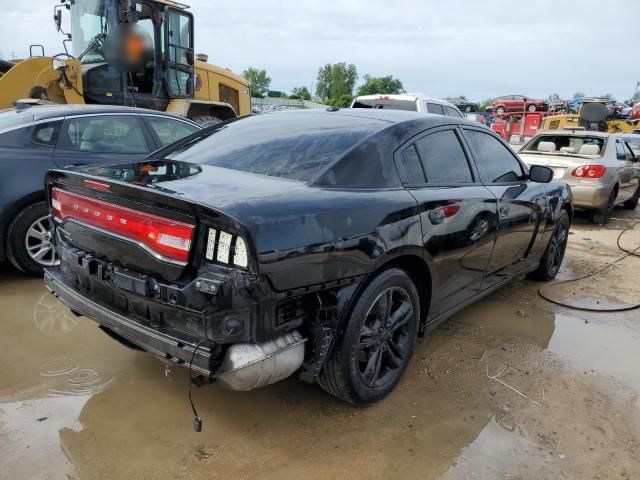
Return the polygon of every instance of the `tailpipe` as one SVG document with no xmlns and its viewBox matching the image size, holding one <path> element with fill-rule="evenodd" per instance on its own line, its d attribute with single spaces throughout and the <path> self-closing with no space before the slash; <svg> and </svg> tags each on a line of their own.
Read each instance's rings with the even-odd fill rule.
<svg viewBox="0 0 640 480">
<path fill-rule="evenodd" d="M 275 339 L 262 343 L 243 343 L 235 344 L 227 349 L 221 365 L 215 375 L 216 380 L 224 386 L 233 390 L 246 391 L 265 386 L 287 378 L 301 367 L 304 357 L 304 344 L 306 340 L 298 331 L 292 331 Z"/>
</svg>

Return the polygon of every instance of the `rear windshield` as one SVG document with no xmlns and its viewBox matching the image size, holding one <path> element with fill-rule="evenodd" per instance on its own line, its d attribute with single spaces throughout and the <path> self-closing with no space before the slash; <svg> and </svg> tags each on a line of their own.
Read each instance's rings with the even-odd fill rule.
<svg viewBox="0 0 640 480">
<path fill-rule="evenodd" d="M 380 120 L 337 114 L 318 114 L 307 112 L 283 112 L 246 117 L 220 126 L 198 142 L 189 144 L 185 148 L 169 153 L 166 158 L 174 160 L 205 164 L 248 172 L 303 181 L 308 181 L 325 166 L 332 162 L 361 140 L 389 123 Z"/>
<path fill-rule="evenodd" d="M 537 152 L 546 153 L 567 154 L 569 155 L 574 154 L 603 155 L 605 138 L 601 137 L 560 135 L 544 135 L 535 139 L 523 148 L 522 152 Z"/>
<path fill-rule="evenodd" d="M 29 122 L 33 120 L 33 115 L 32 115 L 26 111 L 17 111 L 14 109 L 10 109 L 6 110 L 0 110 L 0 131 L 4 130 L 11 127 L 18 126 Z"/>
<path fill-rule="evenodd" d="M 412 111 L 417 111 L 417 104 L 415 100 L 385 99 L 386 98 L 372 99 L 365 99 L 357 98 L 354 102 L 351 108 L 369 108 L 386 109 Z"/>
</svg>

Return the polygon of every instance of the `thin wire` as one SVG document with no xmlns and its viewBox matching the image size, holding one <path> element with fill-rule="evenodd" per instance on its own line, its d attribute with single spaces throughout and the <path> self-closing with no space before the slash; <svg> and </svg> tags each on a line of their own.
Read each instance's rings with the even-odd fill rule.
<svg viewBox="0 0 640 480">
<path fill-rule="evenodd" d="M 640 222 L 635 222 L 620 232 L 617 238 L 616 244 L 625 254 L 611 262 L 595 272 L 573 279 L 565 280 L 542 286 L 538 290 L 538 294 L 545 300 L 557 305 L 576 310 L 595 312 L 617 312 L 628 311 L 640 308 L 640 304 L 634 304 L 616 308 L 600 308 L 580 307 L 552 299 L 543 293 L 544 289 L 555 286 L 579 281 L 596 276 L 614 265 L 624 259 L 631 256 L 640 257 L 637 251 L 640 250 L 640 245 L 632 250 L 627 250 L 620 246 L 620 240 L 623 234 L 640 224 Z"/>
</svg>

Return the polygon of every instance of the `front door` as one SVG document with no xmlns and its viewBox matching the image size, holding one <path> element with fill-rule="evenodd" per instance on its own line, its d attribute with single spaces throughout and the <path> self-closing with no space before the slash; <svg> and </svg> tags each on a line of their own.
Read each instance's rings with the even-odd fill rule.
<svg viewBox="0 0 640 480">
<path fill-rule="evenodd" d="M 460 140 L 460 132 L 453 126 L 429 130 L 400 149 L 395 159 L 404 184 L 417 201 L 420 213 L 424 249 L 428 262 L 432 267 L 432 282 L 439 287 L 433 291 L 428 319 L 432 319 L 469 299 L 479 291 L 492 252 L 495 239 L 495 226 L 496 204 L 494 195 L 479 182 L 470 162 L 469 155 Z"/>
<path fill-rule="evenodd" d="M 514 153 L 502 142 L 488 132 L 479 129 L 465 128 L 464 135 L 473 154 L 481 182 L 495 195 L 496 209 L 497 238 L 487 271 L 487 278 L 482 288 L 486 287 L 512 276 L 532 265 L 533 261 L 528 254 L 542 239 L 542 235 L 538 235 L 539 228 L 543 224 L 548 198 L 546 185 L 529 181 L 525 169 Z"/>
</svg>

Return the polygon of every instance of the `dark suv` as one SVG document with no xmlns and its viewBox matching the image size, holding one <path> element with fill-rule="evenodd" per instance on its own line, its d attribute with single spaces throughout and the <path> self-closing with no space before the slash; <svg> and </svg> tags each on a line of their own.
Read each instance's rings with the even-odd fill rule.
<svg viewBox="0 0 640 480">
<path fill-rule="evenodd" d="M 142 159 L 152 152 L 201 129 L 198 125 L 189 120 L 155 111 L 123 107 L 84 105 L 48 105 L 17 108 L 0 111 L 0 164 L 2 168 L 0 179 L 0 261 L 8 259 L 17 268 L 27 273 L 40 274 L 43 266 L 57 265 L 58 259 L 51 245 L 51 225 L 45 200 L 44 179 L 46 171 L 52 168 Z"/>
</svg>

